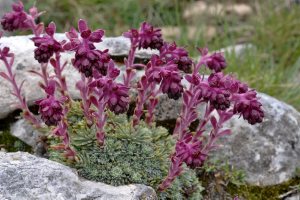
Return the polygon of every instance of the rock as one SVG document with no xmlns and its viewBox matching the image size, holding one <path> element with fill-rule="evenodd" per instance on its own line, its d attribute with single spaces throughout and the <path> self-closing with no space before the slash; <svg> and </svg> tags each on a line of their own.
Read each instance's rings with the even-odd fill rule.
<svg viewBox="0 0 300 200">
<path fill-rule="evenodd" d="M 208 4 L 207 6 L 206 2 L 202 1 L 196 1 L 192 3 L 190 4 L 192 5 L 190 5 L 184 10 L 183 15 L 184 18 L 187 19 L 197 16 L 201 15 L 205 12 L 206 12 L 208 8 Z"/>
<path fill-rule="evenodd" d="M 297 194 L 299 195 L 295 195 L 290 197 L 285 198 L 285 200 L 300 200 L 300 194 Z"/>
<path fill-rule="evenodd" d="M 25 200 L 36 199 L 49 200 L 53 199 L 62 200 L 79 200 L 84 199 L 107 200 L 135 200 L 142 199 L 153 200 L 157 199 L 155 191 L 150 187 L 142 185 L 131 185 L 115 187 L 101 183 L 84 180 L 79 177 L 73 172 L 71 168 L 43 158 L 36 157 L 27 153 L 22 152 L 12 153 L 8 153 L 0 152 L 0 199 Z"/>
<path fill-rule="evenodd" d="M 255 45 L 249 44 L 236 44 L 238 45 L 234 45 L 223 48 L 219 50 L 218 51 L 218 52 L 222 52 L 234 54 L 238 57 L 243 55 L 244 54 L 248 51 L 256 47 L 253 46 Z"/>
<path fill-rule="evenodd" d="M 222 146 L 214 155 L 218 158 L 223 160 L 228 158 L 229 164 L 231 164 L 237 168 L 245 171 L 247 176 L 246 181 L 251 184 L 260 185 L 270 185 L 279 184 L 292 178 L 294 175 L 296 168 L 300 166 L 300 113 L 292 107 L 276 99 L 265 94 L 260 93 L 259 96 L 262 103 L 265 114 L 264 122 L 255 126 L 250 125 L 245 121 L 236 117 L 229 121 L 226 126 L 232 128 L 232 135 L 223 138 L 221 142 Z"/>
<path fill-rule="evenodd" d="M 241 17 L 245 17 L 251 15 L 253 12 L 252 7 L 247 4 L 234 4 L 232 5 L 228 5 L 226 8 L 226 12 L 229 14 L 235 14 Z"/>
<path fill-rule="evenodd" d="M 11 125 L 10 129 L 10 133 L 25 143 L 32 147 L 34 154 L 35 155 L 41 157 L 47 157 L 47 150 L 46 137 L 42 133 L 37 130 L 30 124 L 25 119 L 21 119 Z"/>
<path fill-rule="evenodd" d="M 13 37 L 4 37 L 0 39 L 0 46 L 8 46 L 15 55 L 15 61 L 13 69 L 16 74 L 16 78 L 19 84 L 25 79 L 25 83 L 23 87 L 23 92 L 29 105 L 33 105 L 34 101 L 44 97 L 43 91 L 39 88 L 38 83 L 41 78 L 28 72 L 30 70 L 40 70 L 40 65 L 34 58 L 33 51 L 35 47 L 30 39 L 31 36 L 15 36 Z M 8 114 L 17 109 L 17 100 L 11 93 L 11 87 L 9 83 L 1 77 L 0 80 L 0 119 L 5 118 Z M 104 38 L 103 42 L 97 45 L 97 48 L 101 50 L 108 49 L 113 57 L 117 57 L 121 58 L 127 55 L 130 47 L 130 43 L 129 40 L 123 37 L 117 37 L 115 38 Z M 72 98 L 79 99 L 80 97 L 79 93 L 75 87 L 75 83 L 80 79 L 80 75 L 74 67 L 70 64 L 73 54 L 71 53 L 62 53 L 62 64 L 66 61 L 68 62 L 64 72 L 66 76 L 68 88 Z M 136 56 L 140 59 L 147 59 L 157 51 L 146 49 L 138 50 Z M 55 36 L 59 39 L 65 39 L 64 34 L 58 34 Z M 53 73 L 53 69 L 49 65 L 49 71 Z M 0 70 L 5 70 L 2 64 Z"/>
<path fill-rule="evenodd" d="M 11 125 L 10 129 L 10 133 L 14 136 L 18 138 L 27 144 L 33 147 L 35 147 L 37 144 L 38 139 L 40 134 L 39 133 L 39 132 L 32 127 L 26 120 L 22 119 L 18 120 L 18 121 Z"/>
<path fill-rule="evenodd" d="M 195 27 L 197 26 L 187 26 L 187 38 L 190 40 L 194 40 L 198 38 L 203 36 L 206 39 L 211 39 L 216 35 L 217 31 L 217 29 L 213 26 Z M 182 31 L 179 27 L 173 26 L 167 26 L 161 28 L 162 32 L 162 35 L 167 39 L 178 39 L 183 35 L 185 30 L 182 29 Z"/>
<path fill-rule="evenodd" d="M 206 15 L 212 15 L 223 16 L 225 13 L 225 8 L 223 4 L 219 3 L 207 4 L 206 2 L 202 1 L 196 1 L 192 3 L 184 10 L 183 15 L 183 17 L 187 20 L 194 19 L 205 16 Z"/>
<path fill-rule="evenodd" d="M 231 15 L 233 14 L 238 16 L 239 17 L 243 18 L 248 16 L 252 14 L 254 12 L 253 11 L 250 5 L 242 3 L 238 4 L 231 4 L 213 3 L 207 4 L 206 2 L 202 1 L 196 1 L 192 3 L 184 10 L 183 15 L 183 17 L 187 20 L 192 19 L 196 19 L 200 17 L 203 17 L 207 15 L 216 16 L 220 16 Z"/>
<path fill-rule="evenodd" d="M 222 138 L 220 143 L 222 146 L 215 152 L 211 152 L 212 158 L 227 161 L 231 165 L 238 169 L 244 170 L 247 176 L 246 181 L 251 184 L 258 185 L 268 185 L 279 184 L 292 178 L 297 167 L 300 167 L 300 113 L 292 107 L 276 99 L 265 94 L 258 93 L 265 112 L 265 118 L 262 124 L 252 126 L 245 121 L 237 116 L 231 119 L 225 126 L 232 129 L 232 135 Z M 167 96 L 161 96 L 160 101 L 155 112 L 157 120 L 166 122 L 175 121 L 180 112 L 180 101 L 168 100 Z M 199 112 L 202 113 L 203 108 L 199 108 Z"/>
<path fill-rule="evenodd" d="M 206 39 L 212 39 L 215 35 L 216 37 L 217 29 L 213 26 L 206 26 L 201 29 L 198 27 L 193 26 L 189 26 L 188 28 L 187 26 L 188 39 L 193 40 L 194 40 L 203 36 Z"/>
<path fill-rule="evenodd" d="M 216 4 L 211 4 L 207 9 L 207 13 L 211 15 L 218 16 L 224 16 L 226 8 L 224 5 L 225 4 L 218 3 L 214 3 Z"/>
<path fill-rule="evenodd" d="M 179 38 L 181 34 L 181 31 L 179 27 L 173 26 L 165 26 L 167 27 L 162 27 L 161 30 L 162 34 L 164 38 L 169 39 Z"/>
</svg>

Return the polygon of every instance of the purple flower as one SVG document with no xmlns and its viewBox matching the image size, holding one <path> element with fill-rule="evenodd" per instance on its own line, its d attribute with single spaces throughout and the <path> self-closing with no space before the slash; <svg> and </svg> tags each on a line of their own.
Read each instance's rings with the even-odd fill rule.
<svg viewBox="0 0 300 200">
<path fill-rule="evenodd" d="M 183 87 L 181 83 L 181 80 L 182 78 L 178 71 L 163 70 L 161 73 L 162 73 L 162 75 L 163 79 L 161 84 L 162 90 L 163 93 L 168 95 L 169 98 L 174 99 L 176 100 L 180 98 L 183 92 Z"/>
<path fill-rule="evenodd" d="M 162 47 L 163 43 L 162 35 L 161 33 L 161 29 L 154 28 L 153 26 L 146 22 L 143 22 L 139 30 L 135 29 L 132 29 L 127 32 L 124 33 L 123 36 L 130 39 L 132 44 L 135 48 L 138 47 L 139 49 L 142 48 L 160 49 Z"/>
<path fill-rule="evenodd" d="M 165 42 L 163 46 L 160 49 L 160 56 L 161 60 L 165 61 L 166 63 L 171 61 L 176 64 L 178 65 L 178 69 L 188 73 L 191 71 L 192 61 L 188 56 L 188 52 L 183 48 L 181 47 L 177 47 L 176 43 L 175 42 L 170 44 Z"/>
<path fill-rule="evenodd" d="M 123 33 L 123 36 L 130 39 L 132 44 L 138 44 L 139 40 L 139 31 L 136 29 L 132 29 L 127 32 Z"/>
<path fill-rule="evenodd" d="M 42 120 L 44 121 L 46 125 L 51 126 L 55 126 L 61 121 L 63 117 L 63 113 L 62 102 L 58 100 L 53 96 L 48 95 L 48 97 L 47 98 L 36 101 L 36 105 L 37 103 L 39 106 L 39 112 L 41 115 Z"/>
<path fill-rule="evenodd" d="M 179 158 L 173 155 L 171 158 L 171 165 L 169 170 L 168 175 L 162 183 L 160 184 L 158 189 L 161 191 L 162 191 L 168 188 L 172 183 L 175 179 L 175 178 L 181 174 L 183 170 L 182 165 L 182 160 Z"/>
<path fill-rule="evenodd" d="M 110 56 L 108 52 L 108 49 L 107 49 L 103 51 L 97 50 L 99 57 L 98 62 L 94 65 L 96 66 L 94 66 L 97 71 L 104 76 L 107 75 L 108 67 L 111 60 Z"/>
<path fill-rule="evenodd" d="M 139 33 L 139 38 L 140 36 L 139 43 L 139 48 L 144 48 L 159 49 L 162 47 L 163 43 L 162 35 L 161 33 L 161 29 L 154 28 L 153 26 L 146 22 L 143 22 L 140 28 Z"/>
<path fill-rule="evenodd" d="M 108 50 L 103 51 L 103 52 L 99 50 L 93 50 L 82 47 L 76 51 L 74 60 L 73 58 L 72 60 L 72 64 L 73 64 L 75 68 L 77 68 L 79 72 L 83 73 L 86 77 L 92 77 L 93 75 L 94 70 L 95 70 L 104 76 L 107 74 L 108 65 L 111 59 L 108 53 Z"/>
<path fill-rule="evenodd" d="M 214 108 L 218 110 L 225 110 L 230 107 L 231 100 L 230 102 L 231 93 L 225 88 L 220 84 L 220 80 L 218 80 L 218 76 L 214 74 L 213 74 L 209 77 L 207 82 L 204 81 L 200 83 L 197 87 L 201 92 L 200 91 L 199 99 L 203 98 L 204 101 L 209 101 Z"/>
<path fill-rule="evenodd" d="M 249 89 L 247 84 L 239 82 L 238 84 L 239 90 L 238 88 L 238 93 L 246 93 L 248 90 Z"/>
<path fill-rule="evenodd" d="M 226 68 L 227 64 L 225 59 L 223 55 L 220 53 L 213 53 L 209 58 L 206 63 L 207 67 L 212 70 L 216 72 L 219 72 Z"/>
<path fill-rule="evenodd" d="M 233 95 L 233 99 L 235 102 L 233 111 L 235 114 L 239 113 L 242 115 L 244 119 L 248 121 L 248 123 L 254 125 L 252 124 L 260 123 L 262 122 L 264 117 L 264 113 L 262 109 L 262 104 L 258 101 L 257 94 L 255 91 L 252 90 L 245 93 Z"/>
<path fill-rule="evenodd" d="M 209 76 L 208 81 L 210 86 L 222 88 L 228 90 L 231 94 L 240 93 L 244 93 L 248 91 L 248 85 L 244 83 L 241 82 L 231 75 L 225 75 L 221 72 L 217 72 L 219 73 L 213 73 Z"/>
<path fill-rule="evenodd" d="M 54 23 L 52 21 L 46 29 L 46 34 L 42 37 L 36 37 L 32 38 L 36 47 L 37 47 L 34 51 L 34 56 L 36 60 L 40 63 L 47 63 L 54 53 L 63 51 L 61 43 L 60 43 L 54 39 L 54 34 L 56 30 L 56 27 Z"/>
<path fill-rule="evenodd" d="M 146 71 L 145 74 L 149 82 L 156 82 L 154 83 L 158 84 L 160 83 L 162 79 L 161 72 L 162 71 L 164 67 L 163 68 L 164 63 L 160 58 L 158 55 L 152 55 L 150 61 L 147 65 Z"/>
<path fill-rule="evenodd" d="M 199 74 L 193 74 L 191 75 L 186 75 L 185 78 L 189 83 L 196 86 L 197 85 L 199 85 L 202 80 L 202 76 L 201 78 Z"/>
<path fill-rule="evenodd" d="M 176 147 L 176 157 L 181 158 L 179 159 L 183 161 L 181 162 L 185 162 L 187 166 L 192 167 L 190 168 L 200 167 L 206 159 L 207 156 L 201 153 L 202 146 L 202 142 L 200 140 L 194 141 L 192 141 L 193 137 L 191 134 L 187 134 L 183 140 L 177 142 Z"/>
<path fill-rule="evenodd" d="M 225 92 L 223 92 L 222 89 L 219 93 L 217 92 L 211 96 L 211 97 L 210 101 L 213 107 L 218 110 L 225 110 L 230 107 L 230 103 L 231 103 L 229 99 L 230 95 L 229 93 Z"/>
<path fill-rule="evenodd" d="M 102 29 L 98 29 L 92 32 L 89 28 L 86 21 L 85 21 L 81 19 L 78 22 L 78 27 L 79 33 L 73 28 L 68 32 L 66 34 L 67 38 L 71 41 L 64 45 L 64 49 L 67 50 L 75 51 L 81 48 L 91 49 L 95 49 L 95 47 L 93 43 L 98 43 L 102 41 L 102 37 L 104 36 L 104 32 Z M 79 36 L 80 34 L 80 38 Z"/>
<path fill-rule="evenodd" d="M 2 60 L 9 57 L 13 57 L 13 53 L 10 53 L 10 48 L 8 47 L 4 47 L 1 49 L 0 47 L 0 59 Z"/>
<path fill-rule="evenodd" d="M 113 82 L 113 79 L 106 77 L 100 77 L 91 83 L 89 86 L 95 89 L 96 87 L 96 92 L 101 100 L 105 98 L 104 104 L 108 103 L 107 104 L 108 108 L 113 112 L 117 114 L 123 113 L 127 111 L 129 104 L 129 88 L 122 84 Z M 94 104 L 98 104 L 96 101 Z"/>
<path fill-rule="evenodd" d="M 55 86 L 56 82 L 53 80 L 51 80 L 50 79 L 49 84 L 45 89 L 46 94 L 47 92 L 47 97 L 43 99 L 39 100 L 35 102 L 38 106 L 39 104 L 39 112 L 41 115 L 42 120 L 44 121 L 46 125 L 51 126 L 56 126 L 62 120 L 63 116 L 63 109 L 62 105 L 65 99 L 63 97 L 59 100 L 54 97 L 55 90 Z"/>
<path fill-rule="evenodd" d="M 101 51 L 96 49 L 93 43 L 97 43 L 101 42 L 104 35 L 104 31 L 100 29 L 92 32 L 88 27 L 87 23 L 83 20 L 79 20 L 78 25 L 79 32 L 81 37 L 80 38 L 78 33 L 73 27 L 66 35 L 70 41 L 63 46 L 64 49 L 70 51 L 75 51 L 75 57 L 72 61 L 72 64 L 82 73 L 87 77 L 92 77 L 95 69 L 98 72 L 103 75 L 107 75 L 107 70 L 108 64 L 111 60 L 107 50 Z"/>
<path fill-rule="evenodd" d="M 161 89 L 163 93 L 168 95 L 168 97 L 177 100 L 182 95 L 183 91 L 183 87 L 181 83 L 182 76 L 180 74 L 178 70 L 177 65 L 171 62 L 165 64 L 160 58 L 159 56 L 155 55 L 153 55 L 150 61 L 147 66 L 145 75 L 147 82 L 151 83 L 154 82 L 157 84 L 160 84 Z"/>
<path fill-rule="evenodd" d="M 10 31 L 14 31 L 20 29 L 26 29 L 30 28 L 30 24 L 29 26 L 27 15 L 25 11 L 24 13 L 24 7 L 22 2 L 20 0 L 18 3 L 14 3 L 12 6 L 12 11 L 5 14 L 4 15 L 1 20 L 1 23 L 3 30 Z"/>
<path fill-rule="evenodd" d="M 116 114 L 118 114 L 126 112 L 128 109 L 129 101 L 129 97 L 128 92 L 129 94 L 129 88 L 126 87 L 122 84 L 116 83 L 111 86 L 111 90 L 109 95 L 109 99 L 107 103 L 110 110 Z"/>
</svg>

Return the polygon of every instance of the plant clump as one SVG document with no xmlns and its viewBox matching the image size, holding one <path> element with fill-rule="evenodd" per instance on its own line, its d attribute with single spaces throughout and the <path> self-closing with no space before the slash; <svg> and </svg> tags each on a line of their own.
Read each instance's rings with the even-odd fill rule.
<svg viewBox="0 0 300 200">
<path fill-rule="evenodd" d="M 168 157 L 172 150 L 175 141 L 165 128 L 153 126 L 147 127 L 143 121 L 134 130 L 126 114 L 116 115 L 110 112 L 105 128 L 105 132 L 107 133 L 105 145 L 101 149 L 94 136 L 96 131 L 94 127 L 90 129 L 86 129 L 86 122 L 82 113 L 79 102 L 75 102 L 69 113 L 68 120 L 69 127 L 68 131 L 72 142 L 72 146 L 77 153 L 76 158 L 77 162 L 68 162 L 63 155 L 63 151 L 57 151 L 56 148 L 60 141 L 55 138 L 51 137 L 47 140 L 51 142 L 51 148 L 49 149 L 50 159 L 63 163 L 77 169 L 79 175 L 89 180 L 97 181 L 116 186 L 131 184 L 145 184 L 157 188 L 160 182 L 167 174 L 169 162 Z M 202 199 L 201 193 L 203 189 L 195 172 L 186 168 L 184 173 L 179 177 L 169 189 L 158 194 L 161 199 Z"/>
<path fill-rule="evenodd" d="M 148 184 L 163 192 L 176 185 L 182 187 L 196 181 L 192 176 L 183 181 L 185 185 L 176 182 L 184 178 L 188 171 L 202 167 L 212 152 L 217 148 L 216 142 L 219 138 L 231 134 L 231 130 L 222 126 L 235 115 L 241 116 L 251 124 L 261 123 L 264 117 L 264 113 L 256 91 L 240 81 L 231 74 L 227 75 L 221 71 L 228 67 L 223 52 L 209 53 L 208 48 L 197 48 L 201 56 L 198 61 L 193 61 L 183 47 L 177 46 L 175 42 L 171 43 L 163 41 L 161 30 L 144 21 L 138 29 L 131 29 L 122 35 L 130 40 L 130 47 L 128 56 L 124 61 L 125 68 L 122 72 L 110 57 L 108 49 L 100 50 L 96 48 L 96 44 L 102 42 L 105 32 L 101 29 L 91 30 L 86 20 L 79 19 L 77 28 L 72 28 L 66 34 L 66 40 L 59 41 L 55 40 L 56 24 L 52 22 L 46 26 L 42 23 L 36 23 L 36 19 L 41 15 L 34 6 L 28 12 L 24 11 L 22 1 L 12 5 L 13 11 L 3 16 L 0 22 L 5 31 L 30 29 L 34 35 L 32 39 L 35 45 L 35 58 L 41 65 L 40 71 L 30 71 L 41 77 L 40 87 L 45 91 L 45 97 L 35 102 L 39 107 L 40 120 L 29 109 L 21 91 L 23 83 L 19 84 L 13 71 L 13 67 L 15 56 L 8 47 L 0 47 L 0 60 L 4 63 L 5 71 L 1 71 L 0 76 L 12 84 L 13 94 L 19 101 L 19 106 L 23 111 L 23 116 L 37 128 L 47 125 L 50 129 L 49 134 L 56 136 L 59 143 L 52 146 L 52 150 L 63 151 L 63 158 L 75 163 L 74 167 L 78 168 L 79 173 L 88 178 L 106 182 L 111 184 L 140 183 Z M 182 106 L 173 131 L 171 141 L 167 131 L 155 126 L 154 112 L 159 100 L 160 95 L 165 95 L 170 99 L 182 101 Z M 61 63 L 61 54 L 73 52 L 72 64 L 82 77 L 75 83 L 81 98 L 80 106 L 70 97 L 65 77 L 63 73 L 67 63 Z M 135 63 L 135 57 L 136 51 L 143 48 L 157 49 L 158 54 L 153 54 L 147 63 Z M 133 116 L 128 119 L 124 118 L 130 104 L 130 90 L 137 94 Z M 196 121 L 200 121 L 194 131 L 188 127 Z M 144 74 L 138 78 L 136 70 L 143 68 Z M 208 77 L 201 73 L 203 68 L 210 70 Z M 197 108 L 204 105 L 206 110 L 200 114 Z M 79 118 L 74 119 L 74 112 L 79 106 L 81 111 L 75 113 Z M 177 191 L 184 191 L 186 188 L 177 188 Z M 53 67 L 53 73 L 50 73 L 49 67 Z M 104 169 L 109 169 L 109 173 L 104 173 Z M 195 186 L 197 192 L 199 187 Z M 209 134 L 205 135 L 206 130 Z"/>
</svg>

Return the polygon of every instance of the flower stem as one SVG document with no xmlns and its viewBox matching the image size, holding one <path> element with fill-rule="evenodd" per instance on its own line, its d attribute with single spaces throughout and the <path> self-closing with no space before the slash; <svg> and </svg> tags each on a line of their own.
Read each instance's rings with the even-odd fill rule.
<svg viewBox="0 0 300 200">
<path fill-rule="evenodd" d="M 134 77 L 135 73 L 135 71 L 133 67 L 134 67 L 134 61 L 136 49 L 136 45 L 132 44 L 130 49 L 129 52 L 128 58 L 125 62 L 126 69 L 126 73 L 123 78 L 124 80 L 124 85 L 127 87 L 129 87 L 131 82 Z"/>
<path fill-rule="evenodd" d="M 15 78 L 15 74 L 13 74 L 12 70 L 12 66 L 14 58 L 14 56 L 10 59 L 12 59 L 12 62 L 9 63 L 6 57 L 5 57 L 2 59 L 4 63 L 7 70 L 7 74 L 6 74 L 13 88 L 13 93 L 17 98 L 19 102 L 19 105 L 23 112 L 24 118 L 38 128 L 42 126 L 41 125 L 39 121 L 33 114 L 29 109 L 27 105 L 25 97 L 22 96 L 21 91 L 22 83 L 19 87 L 17 84 Z"/>
</svg>

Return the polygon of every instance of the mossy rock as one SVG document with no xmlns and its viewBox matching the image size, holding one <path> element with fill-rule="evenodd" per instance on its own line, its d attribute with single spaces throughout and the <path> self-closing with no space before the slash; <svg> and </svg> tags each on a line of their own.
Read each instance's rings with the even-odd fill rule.
<svg viewBox="0 0 300 200">
<path fill-rule="evenodd" d="M 78 103 L 74 103 L 68 117 L 70 139 L 72 148 L 77 152 L 76 158 L 77 162 L 66 162 L 61 153 L 50 149 L 50 159 L 58 161 L 77 169 L 79 175 L 89 180 L 101 182 L 116 186 L 130 184 L 144 184 L 153 187 L 155 190 L 161 182 L 166 176 L 169 168 L 169 159 L 174 147 L 175 141 L 166 129 L 162 127 L 157 127 L 154 125 L 150 127 L 142 122 L 137 127 L 133 128 L 126 115 L 118 115 L 108 112 L 108 120 L 105 127 L 106 137 L 104 146 L 100 147 L 96 140 L 95 134 L 96 132 L 95 127 L 88 128 Z M 201 193 L 203 189 L 197 177 L 195 172 L 186 168 L 180 177 L 175 180 L 171 188 L 164 192 L 158 192 L 159 199 L 202 199 Z M 56 139 L 51 138 L 51 145 L 55 145 L 60 142 Z"/>
<path fill-rule="evenodd" d="M 293 187 L 297 187 L 298 186 L 300 191 L 300 177 L 296 177 L 286 182 L 280 184 L 268 186 L 263 186 L 245 185 L 247 184 L 238 186 L 231 183 L 227 186 L 227 190 L 230 194 L 239 196 L 240 197 L 244 199 L 251 200 L 280 200 L 279 196 L 288 192 L 292 190 Z"/>
<path fill-rule="evenodd" d="M 3 130 L 5 131 L 0 131 L 0 149 L 2 148 L 6 150 L 8 152 L 15 152 L 19 151 L 32 152 L 32 148 L 28 145 L 22 141 L 12 135 L 11 134 L 9 130 Z"/>
</svg>

